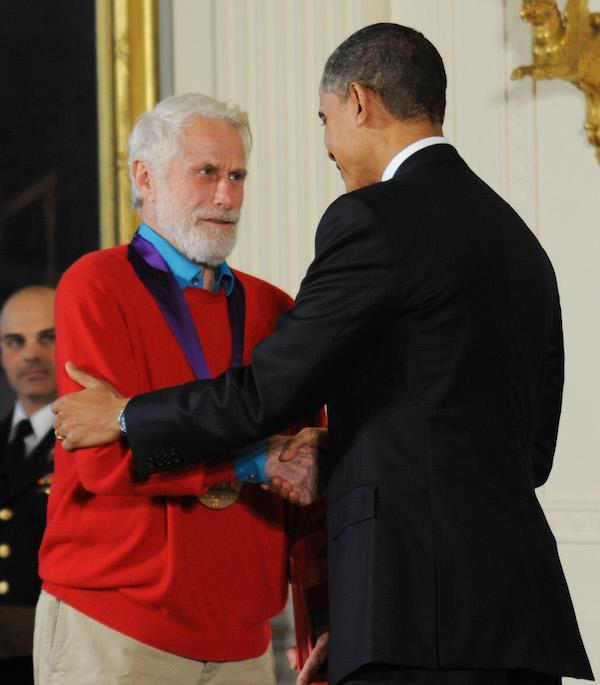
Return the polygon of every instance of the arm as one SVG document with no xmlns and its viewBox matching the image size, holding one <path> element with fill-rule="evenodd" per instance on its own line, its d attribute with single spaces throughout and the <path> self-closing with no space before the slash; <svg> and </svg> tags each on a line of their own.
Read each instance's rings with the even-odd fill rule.
<svg viewBox="0 0 600 685">
<path fill-rule="evenodd" d="M 234 480 L 259 484 L 265 489 L 269 489 L 292 502 L 303 505 L 312 503 L 318 497 L 318 456 L 326 441 L 326 428 L 306 428 L 294 436 L 294 429 L 288 429 L 285 435 L 275 435 L 266 440 L 243 448 L 232 454 L 234 474 L 232 475 L 229 464 L 220 460 L 213 464 L 208 463 L 204 465 L 205 484 Z M 70 413 L 74 412 L 79 417 L 86 414 L 91 406 L 92 414 L 96 415 L 98 403 L 117 404 L 107 412 L 109 417 L 118 415 L 124 399 L 112 385 L 79 369 L 71 362 L 67 362 L 66 369 L 69 378 L 84 387 L 85 391 L 73 393 L 53 403 L 53 410 L 60 413 L 55 422 L 56 432 L 60 437 L 62 449 L 73 451 L 72 438 L 61 437 L 76 431 L 80 433 L 85 430 Z M 89 476 L 89 482 L 98 495 L 100 486 L 103 494 L 129 494 L 131 489 L 129 479 L 125 484 L 128 492 L 122 493 L 119 488 L 123 477 L 106 469 L 107 459 L 118 445 L 123 446 L 123 435 L 117 435 L 108 449 L 102 446 L 88 453 L 96 459 L 89 458 L 82 462 L 79 469 L 81 478 Z M 144 484 L 143 494 L 151 487 L 157 486 L 158 491 L 152 494 L 163 494 L 164 488 L 171 485 L 172 477 L 160 478 L 154 473 Z M 315 425 L 324 426 L 325 420 L 323 411 L 312 420 Z M 120 456 L 117 469 L 123 466 L 123 455 Z M 90 425 L 93 429 L 97 425 L 92 417 Z M 129 471 L 131 465 L 128 461 L 125 465 Z M 318 432 L 320 440 L 313 439 Z"/>
<path fill-rule="evenodd" d="M 542 375 L 535 416 L 533 443 L 533 466 L 534 486 L 538 487 L 544 484 L 550 475 L 556 445 L 561 408 L 564 377 L 564 362 L 563 339 L 560 306 L 557 298 Z"/>
<path fill-rule="evenodd" d="M 143 474 L 173 468 L 173 464 L 156 456 L 160 451 L 171 450 L 182 463 L 193 463 L 255 441 L 299 420 L 326 403 L 332 382 L 338 371 L 361 361 L 353 355 L 366 340 L 374 323 L 389 314 L 393 301 L 391 297 L 398 285 L 398 270 L 385 228 L 367 205 L 355 196 L 346 195 L 334 203 L 325 214 L 317 231 L 315 259 L 302 283 L 295 307 L 279 319 L 276 331 L 255 349 L 250 366 L 230 371 L 211 381 L 202 381 L 135 397 L 126 405 L 125 414 L 136 469 Z"/>
</svg>

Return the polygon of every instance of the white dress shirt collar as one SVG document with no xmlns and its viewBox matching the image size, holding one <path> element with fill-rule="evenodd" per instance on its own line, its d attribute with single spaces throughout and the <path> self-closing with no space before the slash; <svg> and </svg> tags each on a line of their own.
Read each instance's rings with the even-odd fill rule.
<svg viewBox="0 0 600 685">
<path fill-rule="evenodd" d="M 419 140 L 403 149 L 390 161 L 385 170 L 382 177 L 382 182 L 390 180 L 394 175 L 402 163 L 412 155 L 420 150 L 433 145 L 440 144 L 450 144 L 447 138 L 440 136 L 431 136 Z"/>
<path fill-rule="evenodd" d="M 29 417 L 32 427 L 33 433 L 25 439 L 25 444 L 26 454 L 29 454 L 45 436 L 52 427 L 54 419 L 54 415 L 51 409 L 51 404 L 48 404 Z M 25 412 L 19 402 L 17 402 L 14 409 L 9 436 L 9 442 L 13 437 L 18 423 L 23 419 L 28 418 Z"/>
</svg>

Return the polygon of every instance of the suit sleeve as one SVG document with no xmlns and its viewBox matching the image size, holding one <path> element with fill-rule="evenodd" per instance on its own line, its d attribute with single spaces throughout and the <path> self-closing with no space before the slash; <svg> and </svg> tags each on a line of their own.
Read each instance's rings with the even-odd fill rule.
<svg viewBox="0 0 600 685">
<path fill-rule="evenodd" d="M 361 362 L 352 355 L 357 343 L 365 339 L 373 323 L 389 312 L 398 271 L 385 226 L 361 199 L 353 195 L 344 195 L 327 210 L 317 230 L 316 255 L 300 287 L 295 306 L 280 318 L 275 332 L 255 348 L 250 366 L 226 372 L 215 380 L 198 382 L 135 397 L 129 402 L 125 414 L 136 470 L 143 474 L 173 468 L 173 463 L 159 455 L 171 450 L 180 465 L 206 459 L 274 433 L 314 412 L 326 402 L 334 378 L 338 372 L 348 373 L 353 365 Z"/>
<path fill-rule="evenodd" d="M 102 274 L 95 273 L 85 260 L 73 266 L 66 274 L 58 287 L 56 306 L 57 352 L 57 379 L 60 394 L 77 391 L 81 388 L 67 376 L 64 367 L 66 361 L 71 360 L 82 369 L 109 382 L 121 392 L 129 394 L 139 392 L 141 383 L 136 370 L 134 341 L 129 333 L 130 327 L 114 293 L 102 286 Z M 178 496 L 203 494 L 211 483 L 235 480 L 235 473 L 230 461 L 222 461 L 202 468 L 188 469 L 177 474 L 155 474 L 142 481 L 133 471 L 130 452 L 124 440 L 108 445 L 66 453 L 58 442 L 56 457 L 72 464 L 82 485 L 87 491 L 95 494 L 133 496 Z"/>
<path fill-rule="evenodd" d="M 548 346 L 543 368 L 534 427 L 533 452 L 533 466 L 534 486 L 538 487 L 544 484 L 550 475 L 556 445 L 561 408 L 564 377 L 564 361 L 563 338 L 560 306 L 558 302 L 558 294 L 556 294 L 556 304 L 552 321 Z"/>
</svg>

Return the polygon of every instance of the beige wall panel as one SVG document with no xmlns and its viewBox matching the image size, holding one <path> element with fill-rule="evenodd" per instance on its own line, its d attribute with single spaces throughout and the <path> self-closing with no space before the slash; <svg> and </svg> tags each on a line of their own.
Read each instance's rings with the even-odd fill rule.
<svg viewBox="0 0 600 685">
<path fill-rule="evenodd" d="M 172 0 L 173 85 L 175 94 L 181 94 L 187 92 L 203 92 L 209 94 L 214 91 L 214 74 L 213 55 L 218 45 L 214 31 L 214 4 L 211 0 L 207 1 L 187 0 Z"/>
<path fill-rule="evenodd" d="M 507 165 L 506 92 L 508 77 L 505 60 L 504 39 L 504 5 L 496 0 L 460 0 L 454 3 L 453 27 L 454 33 L 454 58 L 452 80 L 454 127 L 453 141 L 474 171 L 478 174 L 504 198 L 507 194 Z"/>
<path fill-rule="evenodd" d="M 538 190 L 537 183 L 537 128 L 535 94 L 535 85 L 531 80 L 523 81 L 508 81 L 515 67 L 529 63 L 531 59 L 531 31 L 523 23 L 520 17 L 521 0 L 505 0 L 504 7 L 505 68 L 504 72 L 507 85 L 507 102 L 506 106 L 507 122 L 507 187 L 506 198 L 535 233 L 539 236 Z"/>
<path fill-rule="evenodd" d="M 600 280 L 597 266 L 600 260 L 600 221 L 598 217 L 598 187 L 600 183 L 600 167 L 582 129 L 585 107 L 583 95 L 570 84 L 560 81 L 542 81 L 535 85 L 526 80 L 508 86 L 508 190 L 514 206 L 532 226 L 552 260 L 557 274 L 562 300 L 566 358 L 566 378 L 562 417 L 554 469 L 548 483 L 539 494 L 557 540 L 585 643 L 595 672 L 600 671 L 600 526 L 600 433 L 598 418 L 600 411 L 600 368 L 597 362 L 600 339 Z M 518 20 L 521 3 L 516 0 L 506 0 L 506 48 L 511 68 L 531 62 L 531 28 Z M 598 0 L 591 0 L 590 8 L 600 10 Z M 576 682 L 571 679 L 565 679 L 565 684 Z"/>
<path fill-rule="evenodd" d="M 546 490 L 547 498 L 565 500 L 598 500 L 600 496 L 600 477 L 597 457 L 600 453 L 600 367 L 598 363 L 598 351 L 600 347 L 600 285 L 598 271 L 600 256 L 600 230 L 599 205 L 600 167 L 582 129 L 585 112 L 583 96 L 571 85 L 563 82 L 543 82 L 538 85 L 538 185 L 540 201 L 539 218 L 541 238 L 555 266 L 560 287 L 563 312 L 566 358 L 566 380 L 562 421 L 555 470 Z"/>
</svg>

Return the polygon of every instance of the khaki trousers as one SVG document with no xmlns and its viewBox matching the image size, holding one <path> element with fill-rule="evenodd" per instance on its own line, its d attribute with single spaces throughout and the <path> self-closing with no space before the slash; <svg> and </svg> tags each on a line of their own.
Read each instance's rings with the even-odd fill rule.
<svg viewBox="0 0 600 685">
<path fill-rule="evenodd" d="M 275 685 L 274 663 L 271 645 L 262 656 L 248 660 L 225 662 L 196 661 L 159 650 L 128 637 L 90 618 L 43 591 L 37 604 L 34 637 L 34 678 L 37 685 Z"/>
</svg>

